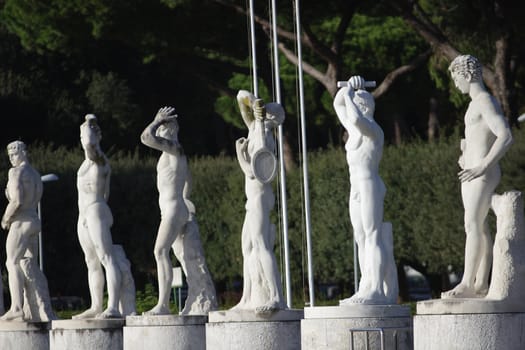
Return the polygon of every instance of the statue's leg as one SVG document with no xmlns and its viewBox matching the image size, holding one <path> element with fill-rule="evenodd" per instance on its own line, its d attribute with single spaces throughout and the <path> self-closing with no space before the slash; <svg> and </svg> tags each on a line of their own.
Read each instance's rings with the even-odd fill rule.
<svg viewBox="0 0 525 350">
<path fill-rule="evenodd" d="M 359 284 L 356 288 L 355 297 L 358 297 L 360 291 L 365 291 L 370 289 L 370 284 L 367 280 L 366 271 L 366 260 L 365 256 L 366 248 L 365 232 L 363 228 L 360 195 L 358 190 L 354 188 L 350 193 L 349 202 L 349 211 L 351 223 L 353 231 L 353 237 L 356 241 L 357 247 L 359 269 L 361 277 L 360 278 Z"/>
<path fill-rule="evenodd" d="M 174 212 L 170 214 L 164 212 L 160 223 L 154 249 L 154 253 L 156 262 L 159 288 L 159 296 L 157 305 L 152 309 L 144 313 L 147 315 L 156 315 L 169 314 L 169 300 L 171 288 L 171 283 L 173 278 L 172 265 L 170 255 L 171 247 L 177 236 L 182 230 L 186 217 L 182 217 Z"/>
<path fill-rule="evenodd" d="M 103 203 L 90 206 L 86 214 L 87 229 L 97 257 L 100 262 L 104 267 L 106 279 L 108 295 L 107 308 L 100 314 L 96 316 L 99 318 L 120 318 L 119 305 L 121 278 L 120 270 L 113 254 L 113 244 L 110 229 L 112 222 L 112 217 L 108 207 Z"/>
<path fill-rule="evenodd" d="M 79 314 L 72 317 L 74 319 L 79 319 L 94 318 L 103 311 L 103 297 L 105 280 L 104 279 L 104 273 L 89 234 L 87 226 L 82 217 L 79 217 L 77 228 L 78 236 L 80 245 L 84 253 L 88 274 L 88 284 L 91 300 L 91 304 L 89 309 Z"/>
<path fill-rule="evenodd" d="M 387 301 L 383 287 L 383 283 L 385 272 L 387 265 L 386 252 L 383 240 L 382 232 L 383 220 L 383 200 L 386 191 L 384 185 L 380 179 L 362 180 L 359 185 L 361 196 L 361 218 L 366 241 L 365 245 L 366 273 L 370 289 L 360 296 L 367 302 L 381 303 Z"/>
<path fill-rule="evenodd" d="M 481 177 L 470 181 L 462 183 L 462 198 L 465 212 L 464 215 L 464 220 L 466 236 L 465 251 L 465 263 L 462 281 L 452 290 L 442 293 L 442 298 L 449 298 L 478 297 L 477 288 L 487 291 L 488 287 L 488 274 L 492 260 L 492 240 L 487 229 L 486 223 L 486 219 L 490 206 L 490 200 L 495 187 L 493 183 L 487 181 L 485 177 Z"/>
<path fill-rule="evenodd" d="M 24 281 L 24 276 L 20 264 L 21 261 L 29 243 L 29 238 L 31 234 L 27 232 L 30 224 L 16 221 L 11 224 L 6 242 L 6 248 L 7 258 L 6 265 L 8 273 L 9 288 L 11 299 L 11 304 L 10 308 L 0 319 L 1 320 L 23 320 L 23 303 L 24 299 L 23 295 Z"/>
</svg>

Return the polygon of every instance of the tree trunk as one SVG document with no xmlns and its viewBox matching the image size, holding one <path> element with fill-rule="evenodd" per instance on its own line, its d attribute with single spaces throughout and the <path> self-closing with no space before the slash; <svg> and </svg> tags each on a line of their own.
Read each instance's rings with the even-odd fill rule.
<svg viewBox="0 0 525 350">
<path fill-rule="evenodd" d="M 431 97 L 429 103 L 429 107 L 428 130 L 428 140 L 429 142 L 433 142 L 439 135 L 438 136 L 439 130 L 439 123 L 437 110 L 438 105 L 438 101 L 435 97 Z"/>
</svg>

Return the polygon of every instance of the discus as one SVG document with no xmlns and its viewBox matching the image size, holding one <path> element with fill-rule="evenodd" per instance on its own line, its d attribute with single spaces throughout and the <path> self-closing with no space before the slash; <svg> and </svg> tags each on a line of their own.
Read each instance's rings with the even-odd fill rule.
<svg viewBox="0 0 525 350">
<path fill-rule="evenodd" d="M 265 184 L 271 182 L 274 178 L 276 174 L 277 166 L 277 160 L 275 155 L 270 150 L 264 147 L 255 152 L 251 160 L 251 165 L 252 171 L 256 179 L 261 182 Z"/>
</svg>

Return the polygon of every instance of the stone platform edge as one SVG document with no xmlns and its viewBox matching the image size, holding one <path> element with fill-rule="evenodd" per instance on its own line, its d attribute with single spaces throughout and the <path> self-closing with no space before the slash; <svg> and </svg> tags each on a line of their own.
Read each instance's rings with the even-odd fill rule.
<svg viewBox="0 0 525 350">
<path fill-rule="evenodd" d="M 411 316 L 409 306 L 399 305 L 374 305 L 357 304 L 353 305 L 333 306 L 308 307 L 304 309 L 304 319 L 335 319 L 358 318 L 374 318 L 407 317 Z"/>
<path fill-rule="evenodd" d="M 0 331 L 46 331 L 51 329 L 51 322 L 36 322 L 14 321 L 0 321 Z"/>
<path fill-rule="evenodd" d="M 297 309 L 287 309 L 285 310 L 278 310 L 274 312 L 266 314 L 259 314 L 254 311 L 256 310 L 236 310 L 214 311 L 210 312 L 208 316 L 208 323 L 242 322 L 272 322 L 295 321 L 300 321 L 304 316 L 304 311 Z"/>
<path fill-rule="evenodd" d="M 199 325 L 205 325 L 208 321 L 208 316 L 202 315 L 138 315 L 134 316 L 127 316 L 125 327 L 132 327 L 139 326 L 137 327 L 160 326 L 176 326 Z"/>
<path fill-rule="evenodd" d="M 475 298 L 458 298 L 454 299 L 436 299 L 417 302 L 417 315 L 432 315 L 455 314 L 489 314 L 512 313 L 525 313 L 525 300 L 518 302 L 512 302 L 499 300 L 495 300 Z"/>
<path fill-rule="evenodd" d="M 109 329 L 122 328 L 125 324 L 125 319 L 85 319 L 81 320 L 55 320 L 51 322 L 51 329 L 55 330 L 59 329 L 64 330 L 89 329 Z"/>
</svg>

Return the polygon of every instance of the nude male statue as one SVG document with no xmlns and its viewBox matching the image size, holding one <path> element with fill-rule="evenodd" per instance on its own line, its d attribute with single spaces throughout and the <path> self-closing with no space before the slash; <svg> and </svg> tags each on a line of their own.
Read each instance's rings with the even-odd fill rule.
<svg viewBox="0 0 525 350">
<path fill-rule="evenodd" d="M 482 79 L 482 67 L 478 60 L 470 55 L 461 55 L 454 59 L 449 68 L 456 87 L 464 94 L 469 94 L 471 100 L 465 115 L 465 137 L 461 142 L 462 154 L 458 162 L 462 170 L 458 174 L 461 185 L 462 198 L 465 212 L 464 217 L 466 235 L 465 256 L 465 266 L 462 281 L 452 290 L 442 293 L 442 298 L 457 298 L 484 297 L 488 291 L 488 279 L 492 261 L 492 242 L 486 219 L 490 206 L 492 196 L 501 176 L 498 162 L 512 144 L 512 137 L 510 129 L 504 117 L 498 102 L 487 92 Z"/>
<path fill-rule="evenodd" d="M 154 248 L 154 253 L 156 261 L 159 287 L 159 297 L 157 305 L 152 309 L 143 314 L 148 315 L 159 315 L 170 314 L 169 305 L 169 299 L 173 275 L 170 253 L 172 247 L 186 275 L 189 289 L 188 298 L 181 314 L 206 314 L 217 307 L 214 287 L 205 263 L 195 218 L 195 207 L 189 199 L 189 194 L 191 190 L 189 170 L 186 157 L 178 140 L 178 125 L 174 108 L 170 107 L 164 107 L 159 109 L 153 121 L 146 127 L 141 136 L 141 142 L 147 146 L 162 152 L 157 164 L 157 186 L 159 194 L 159 205 L 161 212 L 161 220 Z"/>
<path fill-rule="evenodd" d="M 273 251 L 275 236 L 275 227 L 270 221 L 270 213 L 273 208 L 275 201 L 271 183 L 271 176 L 262 178 L 257 172 L 267 174 L 268 161 L 261 164 L 254 164 L 253 159 L 262 152 L 269 154 L 274 152 L 275 144 L 272 133 L 273 129 L 284 121 L 284 110 L 278 103 L 263 104 L 262 100 L 257 100 L 254 95 L 247 91 L 241 90 L 236 96 L 243 120 L 248 128 L 248 138 L 241 138 L 236 141 L 236 149 L 238 162 L 245 175 L 246 213 L 242 230 L 243 280 L 243 294 L 240 301 L 233 309 L 251 309 L 258 313 L 268 313 L 285 308 L 282 292 L 282 288 Z"/>
<path fill-rule="evenodd" d="M 118 318 L 123 317 L 119 311 L 119 303 L 121 280 L 121 274 L 116 257 L 113 252 L 113 244 L 110 229 L 113 223 L 113 218 L 107 202 L 109 195 L 111 169 L 108 160 L 100 148 L 101 132 L 94 114 L 87 114 L 84 122 L 80 127 L 80 140 L 86 156 L 77 173 L 77 180 L 79 215 L 77 228 L 79 241 L 84 253 L 88 271 L 88 281 L 91 299 L 91 307 L 82 313 L 72 317 L 76 319 L 99 318 Z M 107 289 L 108 295 L 107 308 L 103 311 L 104 272 L 102 266 L 104 267 L 107 283 Z"/>
<path fill-rule="evenodd" d="M 12 167 L 9 171 L 6 195 L 9 202 L 1 221 L 2 228 L 9 231 L 6 243 L 8 279 L 11 298 L 11 306 L 8 312 L 3 315 L 0 320 L 17 321 L 27 320 L 46 321 L 53 319 L 54 315 L 50 307 L 49 293 L 47 289 L 47 281 L 41 270 L 31 264 L 36 264 L 34 258 L 36 241 L 41 228 L 41 223 L 37 211 L 38 204 L 42 196 L 43 187 L 40 175 L 30 164 L 27 157 L 26 146 L 22 141 L 14 141 L 7 146 L 7 150 Z M 24 314 L 24 294 L 29 302 L 33 304 L 28 307 L 29 314 Z M 26 273 L 30 273 L 32 281 L 27 281 Z M 28 283 L 36 284 L 28 287 Z"/>
<path fill-rule="evenodd" d="M 348 138 L 345 145 L 347 162 L 349 167 L 351 189 L 349 201 L 349 211 L 355 239 L 358 247 L 358 257 L 361 275 L 358 291 L 350 298 L 340 301 L 341 306 L 349 303 L 388 304 L 395 303 L 397 298 L 397 275 L 393 255 L 391 224 L 383 222 L 384 200 L 386 188 L 379 174 L 379 165 L 382 155 L 384 139 L 383 131 L 373 118 L 375 103 L 372 95 L 365 90 L 365 80 L 359 76 L 352 76 L 348 82 L 349 87 L 342 87 L 337 93 L 333 102 L 334 108 L 340 121 L 348 133 Z"/>
</svg>

